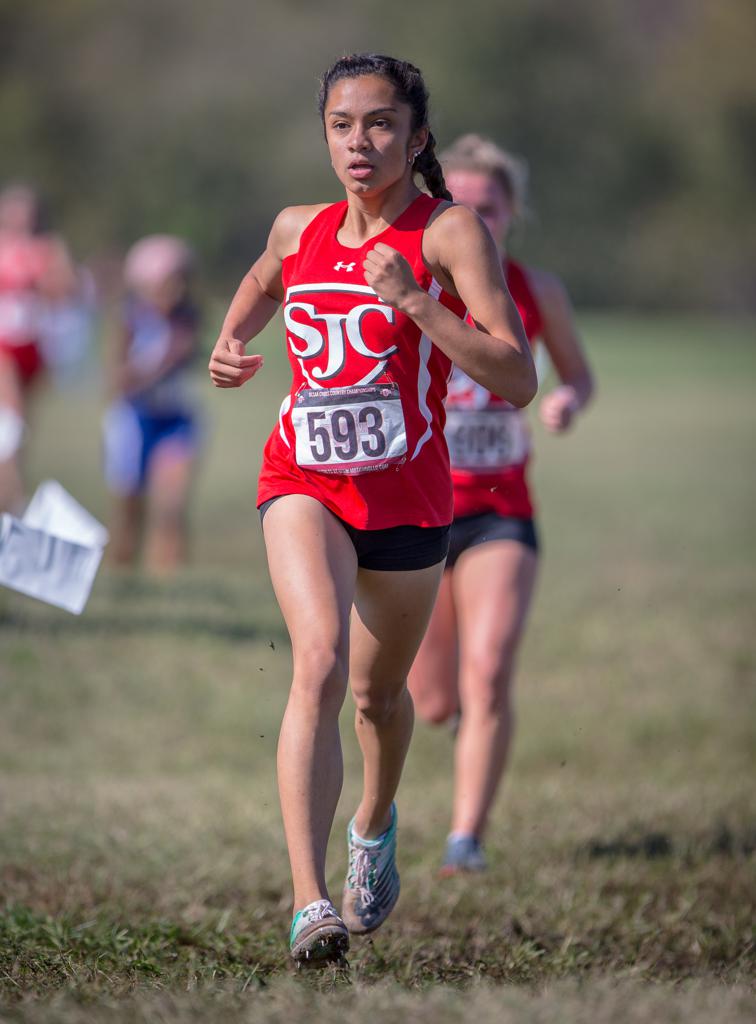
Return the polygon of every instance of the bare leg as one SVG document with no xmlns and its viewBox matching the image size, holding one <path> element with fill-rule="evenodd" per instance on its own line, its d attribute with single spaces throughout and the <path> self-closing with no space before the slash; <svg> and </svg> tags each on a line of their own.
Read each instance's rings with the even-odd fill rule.
<svg viewBox="0 0 756 1024">
<path fill-rule="evenodd" d="M 134 495 L 118 496 L 113 498 L 110 521 L 110 542 L 108 548 L 108 557 L 111 564 L 117 566 L 130 566 L 134 564 L 138 553 L 143 511 L 143 497 L 139 494 Z"/>
<path fill-rule="evenodd" d="M 17 516 L 22 514 L 24 503 L 24 487 L 17 458 L 12 458 L 5 460 L 0 460 L 0 512 L 5 511 Z"/>
<path fill-rule="evenodd" d="M 2 447 L 6 450 L 0 460 L 0 509 L 20 516 L 24 505 L 24 488 L 20 460 L 20 446 L 23 438 L 15 436 L 19 419 L 23 425 L 26 407 L 24 389 L 15 364 L 11 358 L 6 358 L 0 354 L 0 416 L 5 420 L 4 414 L 16 421 L 4 423 L 4 429 L 9 435 L 2 438 Z"/>
<path fill-rule="evenodd" d="M 398 787 L 412 732 L 414 715 L 412 700 L 406 686 L 407 676 L 430 617 L 443 569 L 443 563 L 425 569 L 403 572 L 379 572 L 360 569 L 352 623 L 350 678 L 356 706 L 356 730 L 364 761 L 363 795 L 355 817 L 355 830 L 363 839 L 377 838 L 390 824 L 390 808 Z"/>
<path fill-rule="evenodd" d="M 459 711 L 459 699 L 457 679 L 458 661 L 457 621 L 453 593 L 453 569 L 448 569 L 444 572 L 431 618 L 408 678 L 408 685 L 418 716 L 425 721 L 435 724 L 443 724 Z"/>
<path fill-rule="evenodd" d="M 147 570 L 159 575 L 173 574 L 187 559 L 187 528 L 186 511 L 192 480 L 194 461 L 193 451 L 185 444 L 176 444 L 167 439 L 153 454 L 148 483 L 149 500 L 145 544 L 145 565 Z"/>
<path fill-rule="evenodd" d="M 272 583 L 292 641 L 294 669 L 291 690 L 280 733 L 278 749 L 278 780 L 283 818 L 292 871 L 295 911 L 320 898 L 328 898 L 325 877 L 326 847 L 342 785 L 343 769 L 338 719 L 346 691 L 349 650 L 349 619 L 357 572 L 355 549 L 342 525 L 315 499 L 300 495 L 288 495 L 275 502 L 264 515 L 264 532 Z"/>
<path fill-rule="evenodd" d="M 481 837 L 506 763 L 514 723 L 511 702 L 511 682 L 517 650 L 535 584 L 537 557 L 529 548 L 513 541 L 496 541 L 468 549 L 457 562 L 453 576 L 454 596 L 458 617 L 461 655 L 459 684 L 462 714 L 455 752 L 455 792 L 452 825 L 453 831 Z"/>
</svg>

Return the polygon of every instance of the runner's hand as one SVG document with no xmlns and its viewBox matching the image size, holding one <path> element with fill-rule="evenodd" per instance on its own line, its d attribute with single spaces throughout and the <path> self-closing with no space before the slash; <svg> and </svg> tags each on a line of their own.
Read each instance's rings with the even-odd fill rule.
<svg viewBox="0 0 756 1024">
<path fill-rule="evenodd" d="M 263 358 L 260 354 L 252 355 L 245 355 L 244 343 L 232 338 L 221 336 L 214 347 L 209 364 L 210 377 L 215 386 L 221 388 L 237 388 L 241 386 L 254 376 L 263 367 Z"/>
<path fill-rule="evenodd" d="M 378 242 L 367 254 L 363 263 L 363 268 L 366 282 L 372 287 L 380 299 L 400 311 L 408 296 L 420 290 L 409 263 L 401 253 L 382 242 Z"/>
<path fill-rule="evenodd" d="M 572 423 L 580 407 L 579 399 L 574 388 L 568 385 L 560 385 L 545 396 L 541 402 L 539 412 L 540 418 L 545 427 L 552 433 L 560 433 L 568 429 Z"/>
</svg>

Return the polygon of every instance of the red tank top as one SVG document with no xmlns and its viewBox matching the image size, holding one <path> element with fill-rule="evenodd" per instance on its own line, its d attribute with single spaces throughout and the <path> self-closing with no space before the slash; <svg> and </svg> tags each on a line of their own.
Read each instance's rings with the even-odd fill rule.
<svg viewBox="0 0 756 1024">
<path fill-rule="evenodd" d="M 489 392 L 455 367 L 449 386 L 446 433 L 451 458 L 454 495 L 454 516 L 459 517 L 488 512 L 519 518 L 531 518 L 534 511 L 526 475 L 530 452 L 530 435 L 525 413 Z M 506 265 L 507 284 L 520 315 L 531 346 L 543 330 L 542 316 L 524 270 L 510 259 Z"/>
<path fill-rule="evenodd" d="M 288 355 L 293 375 L 291 390 L 281 405 L 278 423 L 266 443 L 258 490 L 258 505 L 278 495 L 297 493 L 312 496 L 349 524 L 359 529 L 382 529 L 400 525 L 439 526 L 452 522 L 452 492 L 448 453 L 444 437 L 446 383 L 451 369 L 450 361 L 407 316 L 381 301 L 365 280 L 362 265 L 365 255 L 379 240 L 398 250 L 408 260 L 419 286 L 461 318 L 465 315 L 464 303 L 444 292 L 425 265 L 422 256 L 422 233 L 440 201 L 423 194 L 417 197 L 390 227 L 357 249 L 344 246 L 336 238 L 347 211 L 346 200 L 328 207 L 316 216 L 302 234 L 298 252 L 283 260 L 284 312 Z"/>
<path fill-rule="evenodd" d="M 36 344 L 39 336 L 40 306 L 38 290 L 40 281 L 49 264 L 49 247 L 43 239 L 0 235 L 0 344 L 10 347 Z"/>
</svg>

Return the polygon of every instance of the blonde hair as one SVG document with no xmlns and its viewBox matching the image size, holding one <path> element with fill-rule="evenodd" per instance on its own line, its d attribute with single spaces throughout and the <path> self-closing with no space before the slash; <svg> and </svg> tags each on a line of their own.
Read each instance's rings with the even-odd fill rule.
<svg viewBox="0 0 756 1024">
<path fill-rule="evenodd" d="M 470 171 L 488 174 L 499 183 L 507 195 L 512 205 L 513 215 L 516 220 L 522 219 L 527 213 L 527 192 L 528 170 L 527 164 L 523 159 L 504 150 L 495 144 L 492 140 L 474 133 L 462 135 L 439 154 L 439 160 L 445 173 L 456 171 Z"/>
</svg>

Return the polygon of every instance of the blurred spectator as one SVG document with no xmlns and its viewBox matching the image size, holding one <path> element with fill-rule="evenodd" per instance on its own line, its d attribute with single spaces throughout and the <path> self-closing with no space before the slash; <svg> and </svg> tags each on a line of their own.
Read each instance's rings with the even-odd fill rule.
<svg viewBox="0 0 756 1024">
<path fill-rule="evenodd" d="M 75 266 L 76 288 L 68 297 L 44 305 L 41 311 L 40 334 L 42 352 L 45 364 L 56 385 L 66 388 L 89 385 L 91 381 L 88 372 L 92 365 L 89 359 L 92 345 L 99 295 L 94 276 L 88 267 Z"/>
<path fill-rule="evenodd" d="M 111 525 L 110 558 L 116 565 L 134 564 L 144 532 L 145 564 L 148 570 L 162 575 L 173 571 L 187 558 L 187 506 L 198 447 L 198 421 L 189 379 L 190 365 L 197 349 L 199 317 L 191 292 L 195 261 L 193 252 L 182 239 L 166 235 L 154 235 L 139 240 L 127 254 L 124 267 L 125 300 L 109 367 L 111 403 L 106 413 L 104 427 L 106 480 L 114 498 Z"/>
<path fill-rule="evenodd" d="M 47 231 L 40 198 L 28 184 L 10 184 L 0 192 L 0 510 L 20 512 L 25 501 L 20 462 L 21 449 L 27 424 L 29 394 L 33 384 L 39 380 L 45 364 L 43 349 L 44 325 L 54 323 L 57 311 L 73 300 L 79 288 L 76 272 L 64 241 Z"/>
</svg>

